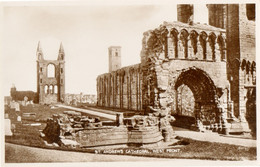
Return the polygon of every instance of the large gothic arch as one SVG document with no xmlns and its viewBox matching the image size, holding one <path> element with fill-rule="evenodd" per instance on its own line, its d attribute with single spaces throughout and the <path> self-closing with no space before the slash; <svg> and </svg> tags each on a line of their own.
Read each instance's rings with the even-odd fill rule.
<svg viewBox="0 0 260 167">
<path fill-rule="evenodd" d="M 200 103 L 203 104 L 213 103 L 215 98 L 216 92 L 216 87 L 213 81 L 206 72 L 198 68 L 192 67 L 190 68 L 188 68 L 181 71 L 183 72 L 180 73 L 175 81 L 174 86 L 175 92 L 177 89 L 177 88 L 183 84 L 187 85 L 190 88 L 194 95 L 195 101 Z"/>
<path fill-rule="evenodd" d="M 221 95 L 218 93 L 218 89 L 208 73 L 203 70 L 196 67 L 190 67 L 184 69 L 179 72 L 169 84 L 168 92 L 172 92 L 171 97 L 173 100 L 171 105 L 174 116 L 188 117 L 192 117 L 197 122 L 193 122 L 195 127 L 196 126 L 201 123 L 202 127 L 207 127 L 210 129 L 211 126 L 212 130 L 214 125 L 220 121 L 219 117 L 220 117 L 218 110 L 218 101 Z M 189 109 L 189 107 L 193 109 L 192 114 L 184 114 L 183 111 L 181 113 L 179 108 L 181 101 L 178 99 L 183 98 L 184 101 L 186 101 L 185 107 Z M 187 92 L 184 92 L 185 96 L 180 97 L 179 88 L 183 86 L 183 85 L 187 87 L 192 91 L 191 95 L 187 95 Z M 189 100 L 189 98 L 194 98 L 194 103 L 189 103 L 193 100 Z M 194 106 L 188 106 L 192 104 Z M 189 119 L 191 118 L 188 118 L 185 120 Z"/>
</svg>

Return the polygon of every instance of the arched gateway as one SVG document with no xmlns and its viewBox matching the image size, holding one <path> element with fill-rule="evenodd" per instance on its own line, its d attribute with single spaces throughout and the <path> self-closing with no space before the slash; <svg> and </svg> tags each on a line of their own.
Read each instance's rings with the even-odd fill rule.
<svg viewBox="0 0 260 167">
<path fill-rule="evenodd" d="M 216 100 L 220 97 L 217 94 L 217 89 L 213 81 L 208 74 L 204 71 L 198 68 L 194 67 L 183 69 L 173 82 L 170 85 L 170 90 L 171 88 L 175 97 L 171 97 L 176 100 L 172 104 L 172 110 L 173 114 L 180 116 L 184 116 L 193 117 L 203 126 L 201 128 L 214 129 L 214 124 L 219 123 L 219 119 L 220 115 L 217 105 L 218 105 L 218 101 Z M 199 128 L 196 124 L 195 128 Z"/>
<path fill-rule="evenodd" d="M 125 67 L 110 73 L 99 75 L 97 81 L 98 105 L 100 106 L 117 108 L 131 110 L 137 110 L 146 115 L 153 114 L 161 119 L 162 117 L 169 118 L 170 115 L 182 115 L 192 117 L 194 121 L 192 128 L 202 131 L 207 129 L 213 131 L 224 132 L 226 128 L 227 118 L 233 118 L 233 104 L 230 97 L 230 84 L 227 73 L 225 30 L 203 25 L 187 25 L 176 22 L 172 23 L 165 22 L 156 29 L 145 32 L 142 42 L 141 63 L 133 66 Z"/>
</svg>

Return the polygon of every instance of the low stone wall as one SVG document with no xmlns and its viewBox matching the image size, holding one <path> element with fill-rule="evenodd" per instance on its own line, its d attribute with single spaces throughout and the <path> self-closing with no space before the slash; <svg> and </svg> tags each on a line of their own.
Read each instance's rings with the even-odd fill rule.
<svg viewBox="0 0 260 167">
<path fill-rule="evenodd" d="M 53 117 L 48 119 L 47 125 L 43 131 L 44 135 L 48 141 L 53 142 L 59 143 L 59 145 L 71 146 L 88 147 L 123 144 L 140 146 L 142 145 L 156 143 L 171 135 L 166 134 L 167 128 L 165 123 L 162 123 L 166 120 L 153 116 L 133 116 L 133 117 L 124 119 L 122 114 L 117 115 L 116 126 L 103 126 L 103 123 L 97 118 L 89 118 L 85 116 L 81 116 L 79 113 L 71 111 L 65 111 L 64 114 L 60 114 L 58 115 L 54 114 Z"/>
<path fill-rule="evenodd" d="M 146 144 L 155 143 L 160 141 L 163 140 L 162 134 L 159 129 L 158 126 L 155 126 L 151 127 L 147 127 L 142 129 L 134 130 L 134 129 L 128 132 L 128 144 Z"/>
<path fill-rule="evenodd" d="M 106 145 L 123 144 L 127 144 L 128 142 L 128 135 L 127 128 L 123 127 L 101 127 L 103 128 L 89 129 L 85 129 L 76 133 L 75 139 L 79 144 L 80 142 L 81 147 L 99 146 Z"/>
</svg>

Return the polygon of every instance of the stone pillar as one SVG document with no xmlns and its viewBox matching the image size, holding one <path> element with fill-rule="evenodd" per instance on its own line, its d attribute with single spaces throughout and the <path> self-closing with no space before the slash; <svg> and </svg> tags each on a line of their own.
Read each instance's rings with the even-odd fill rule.
<svg viewBox="0 0 260 167">
<path fill-rule="evenodd" d="M 195 102 L 194 112 L 195 118 L 195 123 L 196 124 L 192 125 L 191 129 L 197 131 L 201 131 L 203 129 L 203 125 L 200 119 L 201 119 L 201 106 L 200 102 Z"/>
<path fill-rule="evenodd" d="M 178 58 L 183 59 L 184 57 L 184 47 L 181 40 L 178 40 Z"/>
<path fill-rule="evenodd" d="M 220 61 L 221 59 L 221 54 L 219 45 L 216 41 L 215 46 L 215 61 Z"/>
<path fill-rule="evenodd" d="M 170 35 L 169 33 L 167 36 L 168 53 L 168 58 L 171 59 L 175 58 L 174 52 L 175 53 L 174 47 L 173 40 Z"/>
<path fill-rule="evenodd" d="M 188 59 L 193 59 L 194 57 L 194 53 L 193 48 L 191 43 L 191 39 L 188 39 L 187 43 L 188 41 Z"/>
<path fill-rule="evenodd" d="M 206 43 L 206 53 L 207 51 L 206 56 L 207 54 L 206 60 L 213 60 L 212 57 L 213 59 L 212 55 L 213 56 L 212 52 L 212 48 L 208 37 L 208 41 Z"/>
<path fill-rule="evenodd" d="M 222 105 L 218 104 L 220 105 L 217 106 L 220 117 L 220 126 L 219 126 L 220 128 L 218 129 L 220 133 L 226 134 L 227 135 L 229 134 L 229 130 L 227 126 L 227 119 L 226 121 L 227 117 L 227 113 L 222 103 Z"/>
</svg>

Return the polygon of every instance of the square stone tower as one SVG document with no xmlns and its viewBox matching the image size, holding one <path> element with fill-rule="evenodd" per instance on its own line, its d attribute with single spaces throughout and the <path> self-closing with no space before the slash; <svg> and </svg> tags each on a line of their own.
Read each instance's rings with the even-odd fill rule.
<svg viewBox="0 0 260 167">
<path fill-rule="evenodd" d="M 44 59 L 42 49 L 39 41 L 36 56 L 37 54 L 37 99 L 39 100 L 39 104 L 50 104 L 59 102 L 63 102 L 65 97 L 65 57 L 64 50 L 62 44 L 60 46 L 59 52 L 57 60 L 46 60 Z"/>
<path fill-rule="evenodd" d="M 234 115 L 239 118 L 242 123 L 247 121 L 251 130 L 255 131 L 254 127 L 256 115 L 256 48 L 255 25 L 256 27 L 255 18 L 255 6 L 257 5 L 253 4 L 212 4 L 208 5 L 209 13 L 209 23 L 210 25 L 226 29 L 227 39 L 226 37 L 227 47 L 227 77 L 230 82 L 230 91 L 231 99 L 234 103 Z"/>
<path fill-rule="evenodd" d="M 109 54 L 109 72 L 115 71 L 121 68 L 121 46 L 111 46 L 108 48 Z"/>
</svg>

